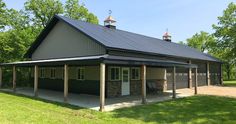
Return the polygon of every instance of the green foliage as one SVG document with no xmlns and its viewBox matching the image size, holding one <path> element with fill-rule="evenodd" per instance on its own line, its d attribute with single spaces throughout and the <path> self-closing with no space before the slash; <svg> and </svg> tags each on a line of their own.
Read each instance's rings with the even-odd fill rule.
<svg viewBox="0 0 236 124">
<path fill-rule="evenodd" d="M 56 14 L 60 14 L 64 12 L 62 3 L 58 0 L 28 0 L 25 4 L 25 9 L 28 13 L 33 15 L 32 21 L 33 21 L 36 26 L 41 27 L 41 26 L 46 27 L 48 21 Z"/>
<path fill-rule="evenodd" d="M 222 59 L 226 63 L 225 66 L 224 70 L 226 71 L 228 79 L 232 78 L 231 77 L 231 73 L 234 68 L 236 68 L 236 27 L 236 4 L 234 3 L 230 3 L 226 9 L 224 11 L 222 16 L 218 17 L 218 21 L 219 21 L 217 25 L 214 24 L 213 27 L 215 30 L 214 36 L 217 37 L 217 41 L 218 41 L 216 45 L 217 46 L 213 53 L 215 55 Z"/>
<path fill-rule="evenodd" d="M 11 10 L 7 10 L 6 15 L 9 18 L 6 18 L 7 23 L 6 27 L 8 27 L 8 30 L 5 31 L 0 33 L 0 50 L 1 52 L 0 57 L 0 61 L 3 62 L 10 62 L 20 60 L 24 59 L 23 58 L 23 56 L 30 45 L 34 39 L 38 32 L 36 32 L 32 26 L 30 24 L 30 20 L 28 16 L 22 11 L 17 11 L 13 9 L 9 9 Z"/>
<path fill-rule="evenodd" d="M 6 8 L 6 4 L 1 0 L 0 1 L 0 29 L 3 29 L 6 23 L 5 16 Z"/>
<path fill-rule="evenodd" d="M 218 23 L 216 26 L 215 24 L 212 26 L 215 31 L 215 33 L 211 34 L 209 34 L 206 32 L 201 31 L 200 34 L 197 33 L 187 40 L 187 45 L 196 49 L 202 52 L 207 52 L 212 55 L 220 59 L 226 64 L 223 65 L 224 77 L 225 80 L 227 75 L 227 79 L 235 78 L 236 72 L 235 73 L 236 67 L 236 17 L 236 4 L 232 2 L 228 6 L 224 11 L 222 16 L 218 17 Z M 180 42 L 180 44 L 185 44 L 184 42 Z"/>
<path fill-rule="evenodd" d="M 224 54 L 225 55 L 219 57 L 224 57 L 225 60 L 227 57 L 229 61 L 230 59 L 230 63 L 235 64 L 236 62 L 236 32 L 236 4 L 232 3 L 231 2 L 228 6 L 228 7 L 224 12 L 222 16 L 218 17 L 219 23 L 218 21 L 218 25 L 213 25 L 214 30 L 215 28 L 215 33 L 213 34 L 217 37 L 218 43 L 217 41 L 217 46 L 220 52 L 223 52 Z"/>
<path fill-rule="evenodd" d="M 87 7 L 86 9 L 85 7 L 82 3 L 82 5 L 79 4 L 79 0 L 67 0 L 65 6 L 65 16 L 66 16 L 73 19 L 81 20 L 89 22 L 94 24 L 98 24 L 98 20 L 96 16 L 88 11 Z"/>
<path fill-rule="evenodd" d="M 214 37 L 208 33 L 203 31 L 202 31 L 199 33 L 194 34 L 191 38 L 187 39 L 187 45 L 198 50 L 202 52 L 209 52 L 207 51 L 211 50 L 211 46 L 216 42 Z"/>
</svg>

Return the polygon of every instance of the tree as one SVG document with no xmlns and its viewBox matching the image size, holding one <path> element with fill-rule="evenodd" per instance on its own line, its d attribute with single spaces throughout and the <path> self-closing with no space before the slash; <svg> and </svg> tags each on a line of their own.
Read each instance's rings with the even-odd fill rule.
<svg viewBox="0 0 236 124">
<path fill-rule="evenodd" d="M 3 62 L 7 62 L 18 61 L 23 59 L 23 56 L 32 42 L 35 38 L 37 34 L 38 33 L 33 30 L 35 28 L 34 27 L 30 25 L 30 20 L 28 16 L 22 11 L 17 11 L 13 9 L 11 9 L 7 11 L 6 16 L 7 14 L 6 19 L 8 23 L 6 26 L 9 28 L 3 32 L 0 33 L 0 57 L 0 61 Z"/>
<path fill-rule="evenodd" d="M 214 36 L 209 34 L 209 33 L 202 31 L 199 33 L 194 34 L 191 38 L 187 39 L 187 45 L 198 50 L 202 52 L 206 52 L 210 51 L 211 47 L 215 42 L 215 40 Z M 183 41 L 182 43 L 184 44 Z"/>
<path fill-rule="evenodd" d="M 99 22 L 97 16 L 93 15 L 95 14 L 89 13 L 87 17 L 86 21 L 94 24 L 98 24 Z"/>
<path fill-rule="evenodd" d="M 33 15 L 32 20 L 36 26 L 41 28 L 46 27 L 47 24 L 52 17 L 56 14 L 61 14 L 65 11 L 63 11 L 63 7 L 62 3 L 58 0 L 28 0 L 25 4 L 25 9 L 29 14 Z"/>
<path fill-rule="evenodd" d="M 227 8 L 223 11 L 223 15 L 219 17 L 218 16 L 218 21 L 219 21 L 217 25 L 215 24 L 214 23 L 213 28 L 215 31 L 214 36 L 217 37 L 217 51 L 216 55 L 217 55 L 225 61 L 226 65 L 227 76 L 229 80 L 231 78 L 230 75 L 232 74 L 230 74 L 233 67 L 235 68 L 236 60 L 236 20 L 236 4 L 232 3 L 230 3 Z"/>
<path fill-rule="evenodd" d="M 23 29 L 29 27 L 30 27 L 30 23 L 31 23 L 29 16 L 29 15 L 22 10 L 19 11 L 12 9 L 8 10 L 7 10 L 6 14 L 7 18 L 4 20 L 7 20 L 8 24 L 7 22 L 8 30 L 11 29 Z"/>
<path fill-rule="evenodd" d="M 6 8 L 6 4 L 1 0 L 0 1 L 0 29 L 3 29 L 5 27 L 6 21 L 5 19 L 6 15 L 5 17 Z"/>
<path fill-rule="evenodd" d="M 98 20 L 96 16 L 93 14 L 89 12 L 87 8 L 85 8 L 84 4 L 80 5 L 79 2 L 79 0 L 67 0 L 64 9 L 65 7 L 65 16 L 66 16 L 73 19 L 81 20 L 96 24 L 98 24 Z"/>
</svg>

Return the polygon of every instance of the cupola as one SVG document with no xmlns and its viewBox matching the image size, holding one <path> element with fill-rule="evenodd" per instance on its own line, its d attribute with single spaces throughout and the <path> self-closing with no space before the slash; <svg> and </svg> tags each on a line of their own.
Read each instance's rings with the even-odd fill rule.
<svg viewBox="0 0 236 124">
<path fill-rule="evenodd" d="M 112 11 L 110 9 L 109 11 L 109 15 L 106 19 L 105 21 L 104 19 L 104 26 L 108 28 L 115 29 L 116 29 L 115 23 L 116 23 L 115 19 L 111 16 Z"/>
<path fill-rule="evenodd" d="M 171 42 L 171 36 L 168 31 L 168 30 L 164 33 L 163 38 L 163 40 L 166 41 Z"/>
</svg>

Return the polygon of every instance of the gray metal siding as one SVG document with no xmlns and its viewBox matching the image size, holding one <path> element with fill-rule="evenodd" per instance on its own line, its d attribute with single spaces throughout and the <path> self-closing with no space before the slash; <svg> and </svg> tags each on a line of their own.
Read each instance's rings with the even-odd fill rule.
<svg viewBox="0 0 236 124">
<path fill-rule="evenodd" d="M 198 61 L 194 61 L 191 63 L 199 65 L 198 66 L 198 71 L 197 69 L 198 73 L 197 75 L 198 79 L 198 86 L 203 86 L 207 85 L 207 76 L 206 78 L 207 74 L 206 76 L 207 66 L 206 68 L 207 62 L 202 62 L 200 61 L 196 62 Z M 195 74 L 195 69 L 192 69 L 192 76 L 193 86 L 196 86 L 194 85 L 195 81 L 195 76 L 194 72 Z"/>
<path fill-rule="evenodd" d="M 220 64 L 216 63 L 210 63 L 210 67 L 209 65 L 210 71 L 210 81 L 212 85 L 219 84 L 220 84 Z"/>
<path fill-rule="evenodd" d="M 63 58 L 72 57 L 85 56 L 96 55 L 105 54 L 105 48 L 102 46 L 93 41 L 89 38 L 83 34 L 79 32 L 78 31 L 67 24 L 61 21 L 59 21 L 36 50 L 35 51 L 32 56 L 32 60 L 48 59 L 57 58 Z"/>
<path fill-rule="evenodd" d="M 176 68 L 176 88 L 179 89 L 184 88 L 188 88 L 188 69 L 184 68 Z M 173 79 L 173 70 L 172 68 L 168 68 L 167 71 L 167 89 L 170 90 L 172 89 Z"/>
</svg>

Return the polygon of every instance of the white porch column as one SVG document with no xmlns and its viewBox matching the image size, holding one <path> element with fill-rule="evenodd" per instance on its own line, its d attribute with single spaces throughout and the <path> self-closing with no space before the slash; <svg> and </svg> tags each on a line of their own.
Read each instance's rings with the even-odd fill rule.
<svg viewBox="0 0 236 124">
<path fill-rule="evenodd" d="M 38 95 L 38 67 L 36 64 L 34 67 L 34 96 L 37 97 Z"/>
<path fill-rule="evenodd" d="M 198 81 L 197 77 L 198 73 L 197 72 L 197 68 L 195 68 L 195 94 L 197 94 Z"/>
<path fill-rule="evenodd" d="M 68 102 L 68 66 L 66 63 L 64 66 L 64 102 Z"/>
<path fill-rule="evenodd" d="M 13 83 L 13 92 L 16 92 L 16 66 L 13 66 L 13 81 L 12 79 Z"/>
<path fill-rule="evenodd" d="M 173 79 L 172 90 L 173 96 L 171 97 L 176 98 L 176 67 L 174 67 L 173 70 Z"/>
<path fill-rule="evenodd" d="M 207 82 L 207 85 L 210 86 L 210 73 L 209 66 L 209 62 L 207 62 L 207 68 L 206 66 L 207 71 L 206 69 Z"/>
<path fill-rule="evenodd" d="M 188 73 L 188 87 L 191 88 L 192 88 L 192 68 L 187 69 L 189 70 Z M 190 59 L 188 63 L 191 64 L 191 60 Z"/>
<path fill-rule="evenodd" d="M 99 111 L 103 112 L 104 111 L 105 101 L 105 65 L 106 64 L 102 63 L 100 65 L 100 107 Z"/>
<path fill-rule="evenodd" d="M 146 104 L 146 65 L 142 65 L 141 68 L 141 73 L 142 87 L 142 104 Z"/>
<path fill-rule="evenodd" d="M 167 69 L 164 69 L 164 81 L 163 88 L 163 92 L 167 91 Z"/>
<path fill-rule="evenodd" d="M 0 67 L 0 88 L 2 88 L 2 82 L 3 84 L 2 79 L 2 67 Z"/>
</svg>

